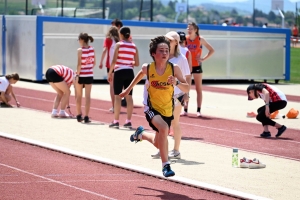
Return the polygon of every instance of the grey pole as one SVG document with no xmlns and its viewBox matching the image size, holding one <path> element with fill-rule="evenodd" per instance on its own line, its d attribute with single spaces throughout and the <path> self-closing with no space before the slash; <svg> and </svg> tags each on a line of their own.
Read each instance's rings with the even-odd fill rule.
<svg viewBox="0 0 300 200">
<path fill-rule="evenodd" d="M 189 0 L 187 0 L 187 11 L 186 9 L 187 15 L 187 20 L 186 18 L 187 22 L 188 23 L 189 9 Z"/>
<path fill-rule="evenodd" d="M 105 4 L 105 0 L 102 0 L 102 10 L 103 10 L 102 14 L 102 18 L 105 19 L 105 9 L 106 5 Z"/>
<path fill-rule="evenodd" d="M 4 11 L 4 15 L 8 14 L 7 13 L 7 0 L 5 0 Z"/>
<path fill-rule="evenodd" d="M 28 15 L 28 0 L 26 0 L 25 11 L 25 15 Z"/>
<path fill-rule="evenodd" d="M 255 25 L 255 0 L 253 0 L 253 28 Z"/>
<path fill-rule="evenodd" d="M 63 11 L 64 7 L 64 0 L 61 0 L 61 14 L 62 18 L 64 15 Z"/>
<path fill-rule="evenodd" d="M 150 0 L 150 21 L 153 21 L 153 0 Z"/>
<path fill-rule="evenodd" d="M 295 23 L 298 27 L 298 14 L 297 1 L 296 4 L 296 10 L 295 15 L 296 17 L 295 22 Z"/>
<path fill-rule="evenodd" d="M 122 21 L 123 17 L 123 0 L 121 0 L 121 16 L 120 18 Z"/>
</svg>

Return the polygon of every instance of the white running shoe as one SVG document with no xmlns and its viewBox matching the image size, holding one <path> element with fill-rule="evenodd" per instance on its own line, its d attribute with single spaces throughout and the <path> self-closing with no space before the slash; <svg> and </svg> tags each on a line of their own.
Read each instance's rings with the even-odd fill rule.
<svg viewBox="0 0 300 200">
<path fill-rule="evenodd" d="M 114 108 L 113 107 L 109 109 L 109 112 L 114 113 Z"/>
<path fill-rule="evenodd" d="M 60 112 L 58 115 L 59 118 L 70 118 L 70 115 L 68 113 L 64 112 Z"/>
<path fill-rule="evenodd" d="M 181 159 L 181 155 L 179 151 L 171 150 L 170 152 L 169 150 L 168 157 L 170 159 Z M 159 150 L 156 154 L 152 154 L 151 157 L 157 159 L 161 158 L 160 153 L 160 152 Z"/>
<path fill-rule="evenodd" d="M 182 116 L 188 116 L 188 113 L 184 111 L 179 115 Z"/>
<path fill-rule="evenodd" d="M 181 155 L 179 151 L 173 150 L 169 152 L 168 157 L 170 159 L 181 159 Z"/>
<path fill-rule="evenodd" d="M 51 116 L 51 118 L 57 118 L 58 116 L 58 114 L 56 113 L 52 113 Z"/>
<path fill-rule="evenodd" d="M 197 117 L 201 117 L 201 113 L 199 112 L 197 112 Z"/>
<path fill-rule="evenodd" d="M 267 166 L 265 164 L 261 163 L 258 159 L 254 158 L 250 164 L 249 162 L 249 168 L 251 169 L 255 169 L 264 168 Z"/>
<path fill-rule="evenodd" d="M 152 154 L 151 157 L 154 158 L 158 158 L 156 159 L 160 158 L 160 152 L 159 150 L 156 154 Z"/>
<path fill-rule="evenodd" d="M 243 159 L 240 159 L 240 168 L 249 168 L 249 164 L 253 161 L 244 157 Z"/>
</svg>

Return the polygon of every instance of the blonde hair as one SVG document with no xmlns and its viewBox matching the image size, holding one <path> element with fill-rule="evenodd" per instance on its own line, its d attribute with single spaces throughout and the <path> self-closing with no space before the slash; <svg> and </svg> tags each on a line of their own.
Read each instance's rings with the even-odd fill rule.
<svg viewBox="0 0 300 200">
<path fill-rule="evenodd" d="M 119 35 L 119 31 L 118 31 L 117 27 L 113 26 L 111 27 L 110 28 L 106 35 L 107 38 L 113 38 L 116 43 L 120 41 Z"/>
</svg>

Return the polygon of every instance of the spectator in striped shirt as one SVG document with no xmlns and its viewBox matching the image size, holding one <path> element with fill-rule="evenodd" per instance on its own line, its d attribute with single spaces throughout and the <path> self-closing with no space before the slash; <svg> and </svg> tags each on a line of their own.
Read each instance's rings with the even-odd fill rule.
<svg viewBox="0 0 300 200">
<path fill-rule="evenodd" d="M 107 33 L 104 42 L 103 47 L 103 51 L 101 57 L 99 68 L 102 69 L 103 67 L 103 61 L 106 56 L 106 63 L 107 73 L 109 73 L 109 69 L 111 65 L 113 56 L 114 54 L 115 44 L 120 41 L 119 36 L 119 32 L 117 28 L 118 27 L 112 26 Z M 112 73 L 112 80 L 110 83 L 110 92 L 112 104 L 112 108 L 109 109 L 110 112 L 114 112 L 114 100 L 113 81 L 113 71 Z"/>
<path fill-rule="evenodd" d="M 276 137 L 280 137 L 287 128 L 283 125 L 277 123 L 271 119 L 270 118 L 270 113 L 272 113 L 278 110 L 280 110 L 286 107 L 287 103 L 287 99 L 284 93 L 277 88 L 277 87 L 264 83 L 260 83 L 258 84 L 252 84 L 248 86 L 247 91 L 248 96 L 248 100 L 251 100 L 259 98 L 263 99 L 265 101 L 265 105 L 261 107 L 257 110 L 258 113 L 256 117 L 257 120 L 262 123 L 264 130 L 264 131 L 260 136 L 265 138 L 267 137 L 271 137 L 271 134 L 268 127 L 272 126 L 276 127 L 278 131 L 277 132 Z"/>
<path fill-rule="evenodd" d="M 45 74 L 46 79 L 54 90 L 55 90 L 57 94 L 55 98 L 51 115 L 52 118 L 60 117 L 61 118 L 67 118 L 71 117 L 65 112 L 66 107 L 69 108 L 69 98 L 71 93 L 70 88 L 71 85 L 75 83 L 75 74 L 73 70 L 63 65 L 55 65 L 48 68 L 48 69 Z M 58 107 L 60 103 L 60 111 L 58 114 Z"/>
<path fill-rule="evenodd" d="M 76 98 L 77 116 L 77 121 L 82 123 L 83 119 L 86 124 L 90 122 L 88 114 L 89 116 L 91 97 L 91 91 L 93 80 L 93 69 L 95 66 L 96 60 L 95 55 L 95 51 L 93 47 L 89 45 L 89 41 L 92 42 L 94 41 L 93 37 L 88 35 L 87 33 L 80 33 L 78 40 L 81 47 L 77 50 L 78 54 L 78 58 L 76 76 L 75 81 L 76 79 L 76 90 L 77 94 Z M 82 91 L 84 87 L 85 89 L 85 116 L 86 117 L 82 118 L 81 106 L 82 98 Z"/>
<path fill-rule="evenodd" d="M 109 72 L 108 77 L 108 81 L 112 83 L 112 73 L 114 69 L 114 75 L 113 84 L 115 97 L 114 110 L 114 118 L 113 122 L 108 126 L 114 128 L 119 128 L 119 118 L 121 107 L 121 99 L 119 95 L 122 92 L 123 88 L 127 88 L 131 82 L 134 78 L 134 72 L 133 70 L 134 66 L 139 66 L 139 59 L 138 50 L 135 44 L 130 41 L 130 27 L 122 27 L 120 30 L 120 39 L 122 40 L 115 45 L 115 50 L 113 60 Z M 126 96 L 127 108 L 127 118 L 125 122 L 124 127 L 130 128 L 132 127 L 131 120 L 133 109 L 132 90 L 128 96 Z"/>
</svg>

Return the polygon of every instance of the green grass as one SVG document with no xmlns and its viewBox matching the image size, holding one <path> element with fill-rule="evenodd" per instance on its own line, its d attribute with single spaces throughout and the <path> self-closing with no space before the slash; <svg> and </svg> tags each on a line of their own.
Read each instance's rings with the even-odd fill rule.
<svg viewBox="0 0 300 200">
<path fill-rule="evenodd" d="M 291 48 L 291 54 L 290 77 L 290 81 L 287 82 L 291 83 L 300 83 L 300 48 Z"/>
</svg>

